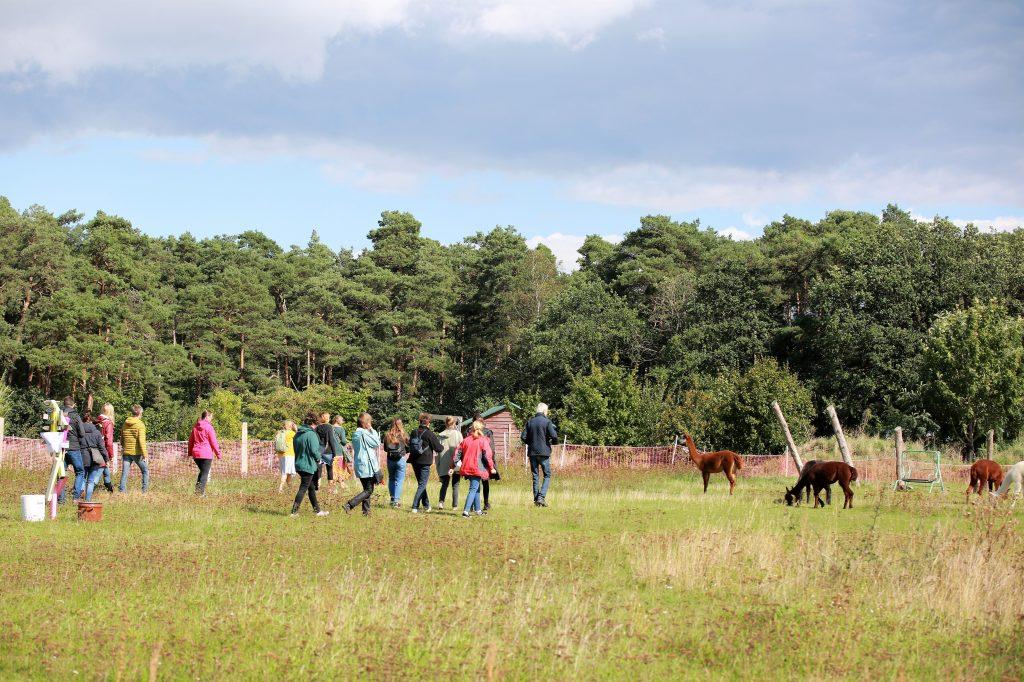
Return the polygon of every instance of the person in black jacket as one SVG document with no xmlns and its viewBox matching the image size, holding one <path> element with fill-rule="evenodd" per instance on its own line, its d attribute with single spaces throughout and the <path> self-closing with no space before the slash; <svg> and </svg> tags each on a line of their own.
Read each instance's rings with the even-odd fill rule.
<svg viewBox="0 0 1024 682">
<path fill-rule="evenodd" d="M 102 475 L 110 456 L 106 448 L 102 434 L 93 422 L 91 413 L 87 412 L 80 419 L 82 435 L 79 440 L 79 444 L 82 462 L 86 472 L 84 478 L 86 482 L 84 501 L 91 501 L 92 494 Z"/>
<path fill-rule="evenodd" d="M 333 469 L 334 457 L 342 455 L 341 447 L 338 443 L 333 427 L 329 424 L 330 413 L 321 413 L 319 417 L 315 430 L 321 444 L 321 462 L 314 476 L 312 486 L 314 490 L 318 490 L 321 476 L 321 470 L 326 469 L 328 481 L 334 482 Z M 336 493 L 337 489 L 333 488 L 331 492 Z"/>
<path fill-rule="evenodd" d="M 73 489 L 73 499 L 78 500 L 82 495 L 86 486 L 86 474 L 81 451 L 81 441 L 84 435 L 81 418 L 75 407 L 75 402 L 72 396 L 66 396 L 63 400 L 63 410 L 64 416 L 68 423 L 68 445 L 65 454 L 65 465 L 73 467 L 75 474 Z M 66 497 L 66 488 L 61 491 L 57 501 L 63 503 Z"/>
<path fill-rule="evenodd" d="M 557 442 L 558 436 L 554 426 L 547 416 L 548 406 L 544 403 L 538 403 L 536 414 L 528 421 L 521 435 L 521 439 L 528 447 L 527 453 L 533 479 L 533 487 L 535 506 L 547 507 L 546 497 L 551 481 L 551 473 L 550 460 L 553 444 Z M 539 483 L 541 470 L 543 474 L 543 484 Z"/>
<path fill-rule="evenodd" d="M 427 486 L 435 455 L 441 453 L 443 449 L 438 438 L 429 427 L 430 416 L 426 413 L 420 413 L 419 418 L 419 426 L 411 432 L 409 443 L 409 462 L 412 466 L 418 485 L 412 504 L 412 513 L 418 513 L 421 505 L 428 513 L 432 509 L 428 500 Z"/>
</svg>

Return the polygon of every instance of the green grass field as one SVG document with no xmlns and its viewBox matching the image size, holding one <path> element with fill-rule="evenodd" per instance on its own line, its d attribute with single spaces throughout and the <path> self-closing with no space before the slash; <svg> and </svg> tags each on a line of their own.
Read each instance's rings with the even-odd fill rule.
<svg viewBox="0 0 1024 682">
<path fill-rule="evenodd" d="M 290 495 L 277 496 L 270 480 L 214 480 L 207 499 L 190 497 L 191 480 L 155 481 L 152 493 L 114 497 L 99 524 L 78 523 L 69 508 L 56 523 L 22 523 L 18 495 L 40 488 L 39 476 L 5 471 L 0 486 L 0 535 L 4 557 L 0 565 L 0 678 L 139 679 L 155 674 L 165 679 L 268 678 L 311 679 L 368 678 L 489 679 L 635 678 L 1020 679 L 1024 676 L 1024 547 L 1020 528 L 1024 506 L 965 506 L 959 487 L 945 494 L 895 493 L 878 485 L 857 487 L 856 509 L 843 512 L 840 502 L 825 510 L 781 505 L 782 480 L 744 479 L 731 499 L 720 476 L 705 497 L 694 475 L 628 472 L 557 477 L 547 510 L 532 507 L 526 475 L 514 470 L 493 488 L 491 515 L 467 520 L 450 512 L 416 515 L 376 505 L 371 519 L 340 513 L 342 499 L 324 494 L 331 517 L 313 518 L 307 502 L 298 518 L 289 518 Z"/>
</svg>

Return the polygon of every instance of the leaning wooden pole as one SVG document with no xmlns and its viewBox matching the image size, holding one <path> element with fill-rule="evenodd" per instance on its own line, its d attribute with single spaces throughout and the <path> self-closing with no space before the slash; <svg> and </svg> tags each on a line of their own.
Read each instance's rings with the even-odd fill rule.
<svg viewBox="0 0 1024 682">
<path fill-rule="evenodd" d="M 852 455 L 848 446 L 842 426 L 834 406 L 830 404 L 826 409 L 831 421 L 843 460 L 848 465 L 853 467 Z M 856 484 L 860 485 L 859 477 Z"/>
<path fill-rule="evenodd" d="M 779 422 L 784 434 L 789 452 L 796 466 L 798 477 L 802 470 L 803 464 L 784 415 L 777 401 L 772 401 L 771 406 Z"/>
<path fill-rule="evenodd" d="M 902 428 L 897 426 L 895 429 L 895 444 L 896 466 L 896 475 L 897 487 L 899 487 L 900 482 L 902 479 L 901 463 L 905 449 Z"/>
</svg>

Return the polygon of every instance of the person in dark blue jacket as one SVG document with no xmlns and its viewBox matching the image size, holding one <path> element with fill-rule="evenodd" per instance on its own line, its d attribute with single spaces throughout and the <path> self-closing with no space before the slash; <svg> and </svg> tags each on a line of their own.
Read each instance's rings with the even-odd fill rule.
<svg viewBox="0 0 1024 682">
<path fill-rule="evenodd" d="M 547 418 L 548 406 L 544 403 L 538 403 L 536 414 L 529 419 L 521 435 L 521 439 L 528 447 L 527 453 L 533 479 L 534 505 L 541 507 L 547 507 L 546 496 L 550 486 L 551 478 L 551 471 L 550 460 L 553 444 L 557 442 L 558 437 L 554 424 Z M 541 485 L 540 476 L 543 471 L 543 482 Z"/>
</svg>

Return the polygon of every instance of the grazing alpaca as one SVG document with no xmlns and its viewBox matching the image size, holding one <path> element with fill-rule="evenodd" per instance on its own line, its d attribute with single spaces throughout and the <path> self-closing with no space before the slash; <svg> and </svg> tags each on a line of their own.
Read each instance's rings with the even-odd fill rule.
<svg viewBox="0 0 1024 682">
<path fill-rule="evenodd" d="M 708 453 L 699 453 L 690 435 L 686 432 L 685 438 L 691 459 L 702 474 L 705 494 L 707 490 L 710 475 L 714 473 L 723 473 L 730 482 L 730 496 L 735 486 L 735 472 L 742 468 L 741 458 L 737 453 L 730 451 L 719 451 Z"/>
<path fill-rule="evenodd" d="M 795 502 L 799 502 L 803 489 L 811 485 L 814 490 L 814 508 L 824 507 L 819 496 L 822 489 L 827 489 L 830 484 L 838 482 L 844 493 L 844 509 L 853 507 L 853 498 L 854 494 L 849 484 L 857 479 L 857 470 L 843 462 L 833 461 L 825 462 L 817 462 L 811 467 L 805 466 L 797 483 L 793 488 L 786 491 L 785 500 L 787 504 L 792 506 Z"/>
<path fill-rule="evenodd" d="M 1024 460 L 1011 466 L 1007 471 L 1004 479 L 998 490 L 990 494 L 997 498 L 1002 496 L 1012 489 L 1016 489 L 1018 495 L 1024 494 Z"/>
<path fill-rule="evenodd" d="M 1001 466 L 997 463 L 988 459 L 979 459 L 973 463 L 970 469 L 970 482 L 966 492 L 966 501 L 969 502 L 971 491 L 980 496 L 983 488 L 987 483 L 988 491 L 992 492 L 1001 485 L 1003 478 L 1003 472 Z"/>
<path fill-rule="evenodd" d="M 818 460 L 810 460 L 801 467 L 800 476 L 801 477 L 812 467 L 818 463 Z M 831 489 L 830 485 L 825 486 L 826 498 L 825 505 L 831 505 Z M 812 490 L 810 485 L 807 485 L 805 489 L 806 497 L 806 502 L 810 504 L 811 498 Z"/>
</svg>

